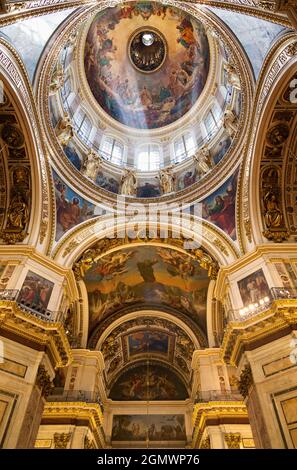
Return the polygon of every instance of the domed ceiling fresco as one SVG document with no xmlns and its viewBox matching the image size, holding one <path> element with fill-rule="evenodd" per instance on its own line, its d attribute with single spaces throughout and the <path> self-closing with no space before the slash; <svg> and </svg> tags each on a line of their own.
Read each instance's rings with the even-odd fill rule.
<svg viewBox="0 0 297 470">
<path fill-rule="evenodd" d="M 202 93 L 209 72 L 209 46 L 204 27 L 201 22 L 179 9 L 152 2 L 130 3 L 100 12 L 92 23 L 87 36 L 84 59 L 86 76 L 90 88 L 99 105 L 114 119 L 127 126 L 140 129 L 152 129 L 171 124 L 188 112 Z"/>
<path fill-rule="evenodd" d="M 147 246 L 130 249 L 124 249 L 118 252 L 105 256 L 97 261 L 86 273 L 84 279 L 88 293 L 89 301 L 89 312 L 90 316 L 89 327 L 91 333 L 100 321 L 114 312 L 129 306 L 153 306 L 157 307 L 167 306 L 180 312 L 189 317 L 204 330 L 206 326 L 206 299 L 209 282 L 207 271 L 201 268 L 198 263 L 190 257 L 173 250 L 157 247 Z"/>
</svg>

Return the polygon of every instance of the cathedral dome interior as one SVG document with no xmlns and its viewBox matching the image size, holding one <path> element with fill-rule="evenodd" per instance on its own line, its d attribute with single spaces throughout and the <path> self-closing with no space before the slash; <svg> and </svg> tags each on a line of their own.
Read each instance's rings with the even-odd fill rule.
<svg viewBox="0 0 297 470">
<path fill-rule="evenodd" d="M 0 449 L 251 449 L 297 449 L 297 252 L 297 8 L 293 0 L 89 1 L 68 0 L 2 1 L 0 8 Z"/>
</svg>

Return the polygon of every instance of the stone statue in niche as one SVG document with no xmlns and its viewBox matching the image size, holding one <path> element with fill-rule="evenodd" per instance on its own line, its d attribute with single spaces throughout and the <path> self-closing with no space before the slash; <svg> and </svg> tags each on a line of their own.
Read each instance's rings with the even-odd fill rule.
<svg viewBox="0 0 297 470">
<path fill-rule="evenodd" d="M 11 229 L 11 228 L 20 230 L 20 231 L 24 230 L 29 219 L 29 212 L 27 204 L 23 197 L 20 193 L 16 193 L 14 197 L 11 200 L 8 211 L 8 219 L 7 228 Z"/>
<path fill-rule="evenodd" d="M 284 226 L 283 225 L 283 217 L 281 212 L 278 206 L 277 198 L 274 192 L 270 190 L 265 194 L 264 198 L 265 216 L 264 214 L 265 221 L 267 228 L 271 228 Z"/>
<path fill-rule="evenodd" d="M 173 172 L 172 167 L 170 167 L 160 170 L 159 175 L 160 184 L 163 194 L 170 193 L 174 191 L 175 176 Z"/>
<path fill-rule="evenodd" d="M 234 111 L 230 110 L 227 109 L 224 114 L 223 119 L 223 126 L 226 130 L 229 133 L 230 137 L 234 137 L 237 131 L 238 123 L 238 119 Z"/>
<path fill-rule="evenodd" d="M 51 78 L 51 81 L 49 89 L 50 89 L 50 94 L 54 94 L 59 90 L 60 90 L 64 83 L 64 73 L 62 65 L 59 63 L 58 63 L 55 68 Z"/>
<path fill-rule="evenodd" d="M 241 87 L 240 80 L 235 67 L 234 65 L 230 63 L 227 63 L 223 65 L 227 73 L 227 80 L 230 85 L 235 88 L 239 90 L 241 90 Z"/>
<path fill-rule="evenodd" d="M 121 179 L 121 194 L 130 196 L 134 196 L 136 193 L 137 183 L 137 179 L 134 171 L 130 169 L 125 169 L 125 171 Z"/>
<path fill-rule="evenodd" d="M 206 173 L 211 169 L 213 165 L 211 159 L 210 152 L 207 146 L 206 145 L 199 149 L 193 157 L 193 159 L 196 164 L 196 168 L 199 176 Z"/>
<path fill-rule="evenodd" d="M 67 146 L 74 134 L 73 132 L 73 128 L 69 114 L 65 111 L 64 116 L 65 117 L 60 118 L 55 130 L 56 130 L 56 134 L 61 145 L 63 146 Z"/>
<path fill-rule="evenodd" d="M 89 178 L 94 181 L 96 180 L 97 175 L 98 171 L 101 166 L 102 162 L 101 158 L 97 155 L 95 151 L 91 149 L 87 155 L 84 158 L 82 169 L 82 171 L 83 175 Z"/>
</svg>

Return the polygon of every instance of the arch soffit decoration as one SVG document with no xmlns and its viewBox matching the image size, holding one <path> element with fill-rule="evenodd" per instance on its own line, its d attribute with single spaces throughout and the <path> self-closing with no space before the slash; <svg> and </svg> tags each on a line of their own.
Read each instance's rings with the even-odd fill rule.
<svg viewBox="0 0 297 470">
<path fill-rule="evenodd" d="M 181 320 L 173 315 L 160 311 L 142 310 L 127 314 L 110 323 L 104 332 L 104 325 L 102 325 L 97 335 L 98 340 L 94 349 L 101 350 L 105 360 L 105 375 L 108 383 L 113 382 L 125 366 L 135 365 L 149 356 L 152 360 L 175 367 L 188 385 L 191 377 L 191 365 L 192 355 L 195 349 L 200 349 L 201 346 L 193 330 Z M 168 353 L 168 358 L 164 355 L 156 354 L 149 352 L 130 357 L 128 343 L 128 336 L 138 331 L 156 332 L 165 334 L 169 336 Z M 110 372 L 110 367 L 115 360 L 117 364 L 115 368 L 114 364 Z"/>
<path fill-rule="evenodd" d="M 49 195 L 50 189 L 48 185 L 49 170 L 46 155 L 41 136 L 42 132 L 38 120 L 33 96 L 30 83 L 25 69 L 21 59 L 15 50 L 8 42 L 1 38 L 0 41 L 0 70 L 1 78 L 4 84 L 4 92 L 5 94 L 5 85 L 15 107 L 18 118 L 21 125 L 30 162 L 31 178 L 31 193 L 32 193 L 30 222 L 27 224 L 25 236 L 22 241 L 29 245 L 37 247 L 43 254 L 46 250 L 46 243 L 48 240 L 48 233 L 50 214 L 50 199 Z M 11 244 L 18 240 L 11 239 Z"/>
<path fill-rule="evenodd" d="M 77 6 L 77 7 L 81 7 L 82 3 L 86 5 L 92 5 L 93 1 L 69 0 L 62 1 L 60 0 L 37 0 L 32 3 L 30 2 L 9 2 L 12 4 L 7 12 L 2 12 L 3 17 L 0 21 L 0 24 L 7 25 L 20 20 L 43 15 Z M 261 19 L 281 24 L 290 28 L 291 25 L 285 13 L 272 11 L 267 8 L 259 6 L 256 0 L 233 0 L 231 4 L 229 0 L 185 0 L 184 3 L 188 3 L 195 4 L 199 8 L 200 5 L 213 6 L 224 9 L 261 18 Z M 106 7 L 118 4 L 117 0 L 108 0 L 104 2 Z"/>
<path fill-rule="evenodd" d="M 296 33 L 289 32 L 276 43 L 268 55 L 262 68 L 254 102 L 256 104 L 252 114 L 252 119 L 253 125 L 250 130 L 248 138 L 242 166 L 241 182 L 238 193 L 239 203 L 239 219 L 241 238 L 241 247 L 244 254 L 257 246 L 268 241 L 263 234 L 263 223 L 261 213 L 264 210 L 260 203 L 260 188 L 258 184 L 255 191 L 255 181 L 259 181 L 260 175 L 260 164 L 265 145 L 264 144 L 271 117 L 273 114 L 275 105 L 281 94 L 288 85 L 290 77 L 292 78 L 296 70 L 297 37 Z M 284 79 L 286 83 L 284 86 Z"/>
<path fill-rule="evenodd" d="M 162 246 L 178 250 L 189 255 L 189 251 L 183 248 L 184 238 L 170 238 L 170 231 L 180 233 L 180 226 L 173 224 L 169 226 L 165 224 L 158 224 L 158 227 L 153 226 L 155 234 L 153 238 L 143 238 L 127 239 L 123 238 L 117 239 L 115 231 L 126 234 L 131 230 L 135 230 L 135 222 L 127 221 L 124 219 L 116 218 L 116 230 L 112 224 L 114 220 L 113 215 L 99 217 L 86 222 L 75 228 L 57 244 L 52 253 L 53 259 L 58 263 L 65 267 L 69 268 L 89 249 L 100 240 L 107 239 L 114 241 L 114 248 L 111 247 L 103 253 L 106 255 L 117 249 L 122 249 L 126 247 L 131 247 L 131 242 L 135 246 L 140 246 L 144 244 L 149 244 Z M 221 231 L 206 221 L 200 219 L 197 223 L 201 223 L 200 238 L 195 231 L 188 228 L 183 229 L 183 235 L 191 241 L 198 240 L 202 248 L 206 250 L 216 262 L 220 266 L 224 266 L 229 264 L 236 260 L 240 255 L 235 243 Z M 140 232 L 152 228 L 145 222 L 143 223 L 139 222 Z M 159 235 L 161 230 L 168 230 L 168 238 L 161 238 Z"/>
</svg>

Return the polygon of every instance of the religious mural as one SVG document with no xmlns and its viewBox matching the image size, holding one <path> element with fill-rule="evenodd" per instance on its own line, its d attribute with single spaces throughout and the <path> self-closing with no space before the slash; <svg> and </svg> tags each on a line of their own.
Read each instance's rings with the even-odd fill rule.
<svg viewBox="0 0 297 470">
<path fill-rule="evenodd" d="M 211 153 L 212 153 L 212 157 L 215 164 L 219 163 L 222 159 L 230 147 L 232 142 L 230 136 L 227 134 L 223 136 L 223 137 L 214 148 Z"/>
<path fill-rule="evenodd" d="M 90 318 L 89 323 L 91 333 L 97 323 L 105 317 L 122 308 L 139 304 L 145 304 L 158 306 L 167 305 L 188 316 L 199 324 L 201 328 L 205 330 L 206 300 L 209 281 L 206 270 L 202 269 L 195 260 L 174 250 L 150 246 L 144 246 L 131 249 L 128 248 L 105 256 L 97 261 L 86 273 L 84 279 L 88 293 Z"/>
<path fill-rule="evenodd" d="M 114 400 L 136 400 L 184 400 L 188 398 L 188 393 L 185 386 L 176 374 L 171 370 L 165 367 L 151 363 L 148 366 L 146 363 L 135 367 L 121 374 L 111 389 L 109 397 Z"/>
<path fill-rule="evenodd" d="M 54 285 L 54 283 L 33 272 L 29 271 L 25 279 L 18 298 L 18 301 L 24 304 L 33 308 L 38 309 L 46 310 L 51 296 Z"/>
<path fill-rule="evenodd" d="M 138 331 L 127 336 L 129 356 L 133 356 L 144 353 L 155 353 L 168 355 L 169 343 L 169 338 L 168 334 L 152 330 L 154 331 Z"/>
<path fill-rule="evenodd" d="M 158 128 L 172 123 L 184 115 L 198 99 L 205 85 L 209 69 L 209 46 L 204 26 L 200 22 L 181 10 L 154 2 L 136 2 L 108 9 L 104 13 L 100 12 L 95 18 L 88 33 L 85 49 L 85 72 L 91 90 L 98 103 L 108 114 L 121 123 L 130 127 L 144 129 Z M 166 37 L 166 45 L 167 53 L 164 64 L 152 73 L 144 73 L 136 69 L 129 58 L 131 54 L 129 39 L 132 33 L 144 27 L 149 30 L 158 31 Z M 136 55 L 133 49 L 132 54 Z"/>
<path fill-rule="evenodd" d="M 202 203 L 203 207 L 202 211 L 202 215 L 204 219 L 215 224 L 234 240 L 236 240 L 236 198 L 238 175 L 238 171 L 236 171 L 221 187 L 205 199 Z"/>
<path fill-rule="evenodd" d="M 105 211 L 86 200 L 73 191 L 54 171 L 53 176 L 55 188 L 56 206 L 56 242 L 69 230 L 77 225 L 98 215 L 103 215 Z"/>
<path fill-rule="evenodd" d="M 262 269 L 259 270 L 239 281 L 238 280 L 238 285 L 240 293 L 244 306 L 248 306 L 250 304 L 257 302 L 261 299 L 267 297 L 271 298 L 270 290 L 265 277 Z"/>
<path fill-rule="evenodd" d="M 184 415 L 153 415 L 113 415 L 112 441 L 118 441 L 185 441 L 186 439 Z"/>
</svg>

